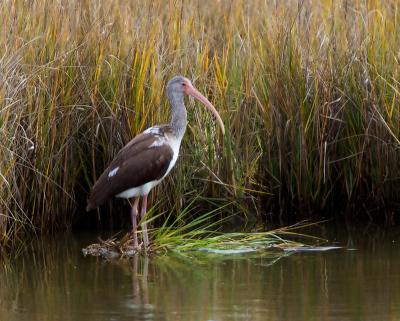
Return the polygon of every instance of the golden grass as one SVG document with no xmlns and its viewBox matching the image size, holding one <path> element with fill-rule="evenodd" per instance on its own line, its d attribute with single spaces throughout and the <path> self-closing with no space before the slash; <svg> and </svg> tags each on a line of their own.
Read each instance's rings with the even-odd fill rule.
<svg viewBox="0 0 400 321">
<path fill-rule="evenodd" d="M 221 138 L 207 113 L 188 101 L 190 124 L 177 169 L 155 193 L 163 196 L 160 208 L 182 208 L 194 192 L 224 202 L 236 201 L 231 211 L 249 208 L 251 213 L 294 208 L 300 210 L 321 209 L 350 201 L 356 207 L 396 206 L 400 195 L 400 114 L 399 110 L 400 28 L 398 23 L 399 5 L 397 0 L 346 1 L 160 1 L 55 1 L 6 0 L 0 3 L 0 54 L 0 239 L 11 239 L 26 228 L 48 231 L 69 226 L 73 215 L 81 209 L 91 184 L 115 154 L 130 138 L 150 125 L 168 121 L 168 103 L 164 94 L 165 82 L 176 73 L 193 79 L 196 86 L 209 97 L 219 111 L 226 125 L 227 135 Z"/>
</svg>

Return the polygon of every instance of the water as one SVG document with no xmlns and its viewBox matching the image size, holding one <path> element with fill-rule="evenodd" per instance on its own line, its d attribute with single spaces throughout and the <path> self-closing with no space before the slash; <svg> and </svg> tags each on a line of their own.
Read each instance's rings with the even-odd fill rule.
<svg viewBox="0 0 400 321">
<path fill-rule="evenodd" d="M 83 257 L 79 249 L 96 239 L 94 235 L 74 235 L 35 241 L 13 259 L 1 259 L 0 264 L 0 320 L 5 321 L 110 320 L 295 320 L 369 320 L 373 321 L 400 320 L 400 233 L 375 232 L 347 233 L 338 238 L 336 232 L 330 232 L 330 237 L 347 248 L 323 252 L 286 253 L 282 256 L 256 253 L 236 255 L 211 255 L 205 252 L 195 256 L 164 256 L 147 259 L 140 257 L 135 260 L 110 262 L 92 257 Z"/>
</svg>

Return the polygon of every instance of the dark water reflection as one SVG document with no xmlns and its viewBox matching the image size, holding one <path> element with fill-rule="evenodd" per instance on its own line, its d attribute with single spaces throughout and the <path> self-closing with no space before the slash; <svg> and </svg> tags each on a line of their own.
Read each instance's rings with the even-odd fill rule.
<svg viewBox="0 0 400 321">
<path fill-rule="evenodd" d="M 400 320 L 400 244 L 399 233 L 378 232 L 371 235 L 363 233 L 346 234 L 338 239 L 341 244 L 358 250 L 342 249 L 324 253 L 298 253 L 281 257 L 262 255 L 200 257 L 165 256 L 147 259 L 140 257 L 135 260 L 111 262 L 82 255 L 80 249 L 96 238 L 92 236 L 73 235 L 33 242 L 24 253 L 13 259 L 2 259 L 0 270 L 0 321 L 113 320 L 341 320 Z M 337 232 L 330 232 L 330 238 L 337 237 Z"/>
</svg>

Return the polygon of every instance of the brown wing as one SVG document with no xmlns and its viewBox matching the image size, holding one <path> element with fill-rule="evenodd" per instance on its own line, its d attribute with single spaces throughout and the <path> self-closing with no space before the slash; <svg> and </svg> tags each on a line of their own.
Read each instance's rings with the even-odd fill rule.
<svg viewBox="0 0 400 321">
<path fill-rule="evenodd" d="M 121 149 L 111 163 L 96 182 L 90 195 L 86 210 L 88 211 L 99 206 L 112 197 L 128 189 L 140 186 L 148 182 L 160 179 L 164 176 L 173 157 L 173 151 L 169 145 L 164 145 L 153 147 L 149 146 L 163 135 L 148 134 L 144 133 L 137 136 Z"/>
</svg>

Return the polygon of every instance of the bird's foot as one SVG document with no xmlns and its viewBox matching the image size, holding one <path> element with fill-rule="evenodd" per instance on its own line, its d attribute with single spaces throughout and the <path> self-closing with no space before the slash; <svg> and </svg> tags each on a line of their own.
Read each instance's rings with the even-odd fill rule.
<svg viewBox="0 0 400 321">
<path fill-rule="evenodd" d="M 122 246 L 120 250 L 123 256 L 126 257 L 133 257 L 142 251 L 142 243 L 138 244 L 135 246 L 134 247 L 132 243 L 131 244 L 127 244 L 124 246 Z"/>
<path fill-rule="evenodd" d="M 144 245 L 144 251 L 145 253 L 149 253 L 150 252 L 151 244 L 148 240 L 147 243 L 143 243 L 145 242 L 141 243 Z"/>
</svg>

